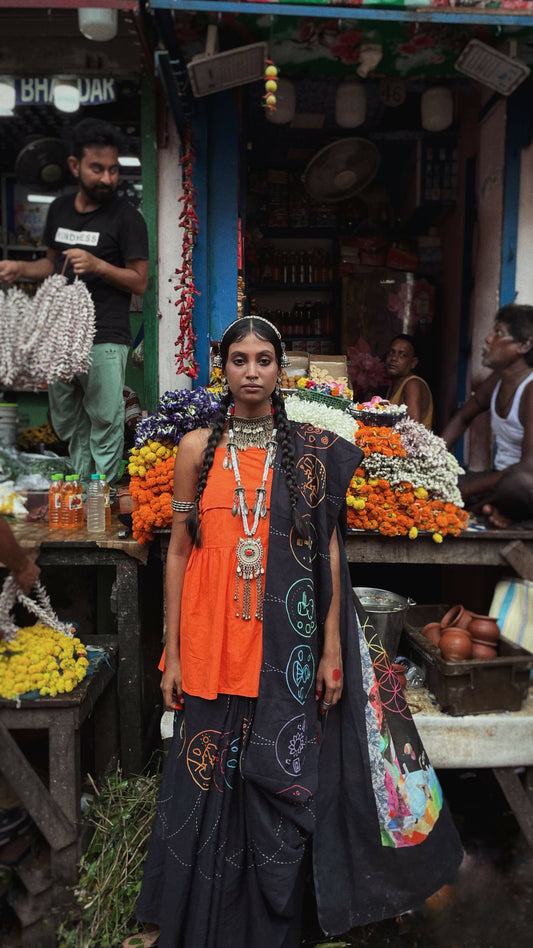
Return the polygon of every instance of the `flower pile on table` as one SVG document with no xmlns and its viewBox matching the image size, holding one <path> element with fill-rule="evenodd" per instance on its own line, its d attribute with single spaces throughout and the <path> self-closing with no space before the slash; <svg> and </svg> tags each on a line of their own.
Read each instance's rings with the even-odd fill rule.
<svg viewBox="0 0 533 948">
<path fill-rule="evenodd" d="M 0 697 L 14 699 L 24 695 L 30 696 L 34 693 L 44 697 L 71 692 L 86 675 L 89 663 L 84 645 L 77 636 L 70 636 L 46 626 L 41 623 L 32 626 L 20 628 L 12 639 L 8 640 L 0 635 Z"/>
<path fill-rule="evenodd" d="M 441 542 L 446 533 L 456 535 L 466 527 L 467 515 L 456 483 L 461 469 L 453 455 L 447 451 L 444 441 L 416 422 L 405 418 L 392 427 L 364 425 L 357 421 L 349 410 L 340 410 L 325 403 L 308 401 L 296 394 L 286 397 L 286 408 L 289 419 L 330 430 L 360 446 L 365 456 L 353 477 L 347 493 L 348 527 L 352 529 L 377 530 L 387 536 L 406 535 L 414 539 L 420 531 L 431 533 L 435 542 Z M 215 380 L 213 386 L 165 393 L 161 398 L 156 412 L 138 425 L 129 463 L 130 493 L 134 501 L 132 520 L 133 535 L 139 543 L 146 543 L 153 538 L 153 528 L 169 527 L 172 521 L 173 469 L 179 442 L 185 433 L 200 427 L 209 427 L 219 405 L 220 389 Z"/>
<path fill-rule="evenodd" d="M 173 476 L 175 456 L 179 442 L 186 432 L 209 425 L 218 407 L 219 397 L 206 388 L 201 387 L 193 390 L 168 391 L 161 397 L 155 413 L 142 421 L 137 427 L 135 437 L 135 446 L 130 453 L 128 469 L 130 476 L 129 492 L 134 501 L 132 516 L 132 532 L 137 542 L 144 544 L 153 538 L 153 528 L 169 527 L 172 521 L 171 501 L 173 493 Z"/>
<path fill-rule="evenodd" d="M 348 514 L 348 527 L 353 529 L 376 530 L 387 536 L 408 535 L 412 540 L 422 531 L 431 534 L 436 543 L 440 543 L 447 534 L 457 535 L 465 528 L 468 517 L 457 485 L 459 473 L 463 473 L 456 459 L 447 449 L 443 440 L 415 421 L 405 418 L 394 427 L 359 425 L 355 435 L 355 442 L 364 451 L 364 458 L 351 481 L 347 496 Z"/>
</svg>

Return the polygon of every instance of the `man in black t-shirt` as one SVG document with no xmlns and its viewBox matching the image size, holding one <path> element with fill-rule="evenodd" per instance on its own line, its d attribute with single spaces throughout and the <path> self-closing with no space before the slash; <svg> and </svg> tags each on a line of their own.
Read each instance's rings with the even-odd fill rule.
<svg viewBox="0 0 533 948">
<path fill-rule="evenodd" d="M 39 280 L 64 269 L 68 278 L 80 277 L 86 283 L 94 302 L 96 329 L 89 372 L 75 376 L 71 382 L 53 382 L 48 389 L 52 424 L 59 438 L 68 442 L 71 459 L 85 486 L 93 472 L 104 473 L 110 483 L 116 478 L 123 455 L 124 439 L 124 411 L 123 388 L 128 347 L 131 343 L 129 313 L 132 294 L 143 295 L 148 279 L 148 241 L 146 224 L 141 214 L 124 199 L 116 195 L 119 172 L 118 160 L 120 135 L 112 125 L 95 119 L 85 119 L 73 129 L 73 153 L 68 160 L 71 172 L 78 181 L 77 193 L 61 195 L 50 205 L 43 240 L 48 249 L 45 257 L 33 262 L 0 261 L 0 279 L 10 283 L 23 277 Z"/>
</svg>

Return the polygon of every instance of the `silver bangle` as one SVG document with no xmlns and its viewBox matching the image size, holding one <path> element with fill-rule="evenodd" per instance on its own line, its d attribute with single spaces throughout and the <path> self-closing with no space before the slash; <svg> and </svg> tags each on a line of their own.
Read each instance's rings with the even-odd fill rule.
<svg viewBox="0 0 533 948">
<path fill-rule="evenodd" d="M 171 501 L 171 506 L 172 510 L 178 512 L 183 513 L 187 513 L 191 511 L 195 505 L 194 502 L 177 501 L 173 497 Z"/>
</svg>

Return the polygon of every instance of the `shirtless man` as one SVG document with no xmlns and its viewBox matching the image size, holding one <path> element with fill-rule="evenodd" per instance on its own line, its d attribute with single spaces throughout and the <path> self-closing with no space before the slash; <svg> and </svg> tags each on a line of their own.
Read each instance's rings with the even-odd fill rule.
<svg viewBox="0 0 533 948">
<path fill-rule="evenodd" d="M 475 418 L 483 412 L 490 410 L 492 431 L 496 441 L 493 469 L 473 478 L 460 487 L 465 503 L 478 494 L 487 501 L 482 509 L 494 526 L 505 527 L 511 522 L 533 518 L 533 306 L 509 304 L 497 312 L 493 331 L 487 336 L 482 352 L 482 364 L 492 370 L 492 374 L 482 381 L 462 407 L 449 422 L 442 435 L 449 449 L 455 444 Z"/>
<path fill-rule="evenodd" d="M 391 402 L 396 405 L 407 404 L 407 415 L 414 420 L 424 424 L 426 428 L 431 429 L 433 410 L 432 396 L 428 384 L 413 372 L 419 361 L 416 354 L 414 340 L 409 335 L 401 333 L 392 340 L 385 358 L 386 367 L 390 382 L 386 397 Z"/>
</svg>

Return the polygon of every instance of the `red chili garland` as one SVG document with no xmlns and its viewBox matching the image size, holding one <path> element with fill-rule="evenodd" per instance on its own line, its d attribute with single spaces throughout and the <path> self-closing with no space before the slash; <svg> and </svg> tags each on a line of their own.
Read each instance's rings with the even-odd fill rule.
<svg viewBox="0 0 533 948">
<path fill-rule="evenodd" d="M 175 343 L 177 350 L 175 358 L 177 367 L 176 374 L 184 373 L 191 378 L 198 378 L 199 366 L 194 357 L 197 339 L 193 329 L 194 296 L 199 294 L 194 285 L 194 277 L 192 265 L 193 249 L 198 231 L 198 216 L 196 212 L 195 191 L 193 187 L 193 168 L 195 160 L 192 126 L 189 124 L 186 129 L 183 155 L 180 161 L 183 167 L 183 195 L 178 200 L 184 204 L 179 217 L 179 225 L 184 231 L 182 246 L 182 267 L 175 270 L 176 275 L 181 276 L 181 281 L 173 288 L 180 293 L 175 303 L 180 318 L 178 338 Z"/>
</svg>

